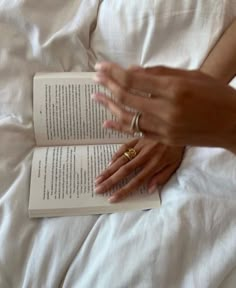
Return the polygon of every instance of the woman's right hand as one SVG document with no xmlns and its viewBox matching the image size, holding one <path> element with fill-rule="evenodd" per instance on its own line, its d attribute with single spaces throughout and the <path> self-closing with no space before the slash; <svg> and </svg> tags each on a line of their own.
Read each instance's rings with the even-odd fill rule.
<svg viewBox="0 0 236 288">
<path fill-rule="evenodd" d="M 139 127 L 146 137 L 151 137 L 162 143 L 173 146 L 186 146 L 184 145 L 223 147 L 232 151 L 236 148 L 236 91 L 219 80 L 217 80 L 199 71 L 190 71 L 161 67 L 154 67 L 152 73 L 144 68 L 141 72 L 126 70 L 113 63 L 105 62 L 96 66 L 98 72 L 95 80 L 100 84 L 104 86 L 111 91 L 114 100 L 110 99 L 103 94 L 96 93 L 93 97 L 112 112 L 116 117 L 117 121 L 106 121 L 103 127 L 127 132 L 132 121 L 133 115 L 126 110 L 125 107 L 130 107 L 142 113 L 139 123 Z M 144 97 L 129 91 L 138 91 L 152 95 L 151 98 Z"/>
</svg>

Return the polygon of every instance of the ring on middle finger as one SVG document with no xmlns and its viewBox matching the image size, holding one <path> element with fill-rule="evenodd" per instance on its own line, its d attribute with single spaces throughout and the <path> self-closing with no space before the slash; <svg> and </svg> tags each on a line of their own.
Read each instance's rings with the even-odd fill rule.
<svg viewBox="0 0 236 288">
<path fill-rule="evenodd" d="M 133 117 L 131 122 L 130 129 L 135 135 L 137 133 L 136 137 L 137 136 L 142 136 L 142 132 L 139 125 L 139 121 L 142 114 L 141 112 L 136 112 Z"/>
</svg>

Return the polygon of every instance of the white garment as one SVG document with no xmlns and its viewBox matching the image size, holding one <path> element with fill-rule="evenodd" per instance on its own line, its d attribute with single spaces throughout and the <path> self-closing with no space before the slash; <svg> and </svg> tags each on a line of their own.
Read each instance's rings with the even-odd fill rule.
<svg viewBox="0 0 236 288">
<path fill-rule="evenodd" d="M 191 69 L 199 66 L 216 41 L 235 16 L 236 10 L 236 0 L 188 0 L 182 1 L 160 0 L 107 0 L 101 1 L 95 0 L 71 1 L 1 0 L 0 5 L 0 210 L 0 287 L 159 287 L 166 288 L 187 287 L 235 287 L 236 279 L 236 163 L 234 155 L 221 149 L 195 148 L 188 150 L 181 166 L 165 187 L 163 193 L 163 203 L 161 209 L 108 215 L 80 217 L 71 217 L 31 220 L 27 216 L 32 150 L 35 144 L 32 122 L 32 75 L 40 71 L 83 71 L 92 70 L 95 62 L 104 59 L 115 61 L 127 67 L 131 64 L 139 64 L 149 66 L 160 64 Z"/>
</svg>

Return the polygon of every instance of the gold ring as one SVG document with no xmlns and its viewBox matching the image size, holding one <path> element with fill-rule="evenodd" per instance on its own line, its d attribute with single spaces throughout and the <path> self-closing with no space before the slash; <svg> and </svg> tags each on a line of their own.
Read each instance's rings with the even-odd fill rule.
<svg viewBox="0 0 236 288">
<path fill-rule="evenodd" d="M 134 148 L 130 148 L 125 152 L 122 154 L 130 161 L 135 158 L 135 157 L 137 154 L 136 150 Z"/>
</svg>

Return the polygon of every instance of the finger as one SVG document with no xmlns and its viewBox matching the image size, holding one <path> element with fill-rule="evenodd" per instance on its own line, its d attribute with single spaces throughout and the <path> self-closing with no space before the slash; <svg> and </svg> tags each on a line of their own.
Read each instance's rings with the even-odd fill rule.
<svg viewBox="0 0 236 288">
<path fill-rule="evenodd" d="M 119 122 L 111 120 L 105 120 L 103 124 L 103 128 L 110 129 L 118 131 L 116 132 L 126 133 L 132 136 L 134 135 L 134 132 L 131 132 L 130 127 L 128 127 L 124 125 Z"/>
<path fill-rule="evenodd" d="M 145 169 L 141 170 L 141 171 L 138 175 L 131 179 L 132 180 L 118 191 L 117 191 L 107 200 L 112 203 L 113 203 L 117 202 L 126 197 L 132 192 L 134 191 L 143 184 L 145 183 L 150 176 L 152 172 L 155 167 L 156 163 L 153 161 L 154 162 L 150 162 L 149 165 L 145 166 Z"/>
<path fill-rule="evenodd" d="M 160 134 L 161 131 L 158 132 L 156 129 L 163 130 L 163 125 L 166 124 L 164 120 L 168 117 L 169 103 L 167 103 L 161 99 L 156 99 L 152 102 L 153 104 L 149 103 L 150 99 L 145 99 L 144 97 L 134 96 L 130 96 L 138 99 L 134 103 L 133 107 L 139 111 L 143 111 L 147 110 L 147 112 L 143 114 L 140 118 L 140 130 L 143 132 Z M 115 102 L 111 99 L 105 95 L 100 93 L 95 94 L 91 95 L 92 98 L 110 110 L 111 113 L 118 118 L 118 123 L 111 120 L 105 122 L 104 125 L 105 128 L 110 128 L 128 133 L 134 133 L 130 129 L 131 122 L 135 114 L 126 110 L 119 104 Z M 155 122 L 163 122 L 161 126 L 157 126 Z M 145 102 L 145 104 L 141 103 Z"/>
<path fill-rule="evenodd" d="M 99 72 L 97 72 L 94 78 L 93 78 L 95 82 L 105 87 L 116 95 L 114 95 L 119 101 L 126 100 L 121 98 L 125 92 L 131 96 L 133 95 L 126 92 L 126 91 L 131 89 L 153 94 L 162 97 L 168 97 L 172 95 L 168 95 L 169 89 L 173 82 L 172 77 L 168 76 L 161 76 L 157 77 L 153 75 L 146 73 L 139 73 L 127 70 L 123 70 L 124 75 L 120 78 L 114 78 L 107 74 Z M 128 103 L 124 102 L 128 107 Z"/>
<path fill-rule="evenodd" d="M 97 185 L 101 183 L 107 178 L 111 175 L 115 173 L 119 168 L 128 162 L 127 158 L 125 158 L 123 154 L 130 148 L 134 148 L 137 153 L 139 153 L 140 149 L 136 148 L 136 144 L 138 141 L 138 139 L 134 139 L 128 143 L 121 146 L 119 150 L 113 155 L 112 160 L 109 164 L 109 167 L 103 171 L 100 175 L 96 177 L 95 185 Z"/>
<path fill-rule="evenodd" d="M 134 148 L 137 143 L 140 140 L 138 139 L 134 139 L 127 143 L 122 145 L 116 153 L 112 156 L 112 161 L 111 159 L 112 164 L 114 162 L 121 156 L 130 148 Z"/>
<path fill-rule="evenodd" d="M 113 175 L 123 166 L 129 161 L 127 158 L 122 155 L 122 156 L 117 159 L 117 161 L 116 161 L 112 164 L 106 169 L 96 178 L 95 183 L 96 188 L 95 191 L 96 193 L 100 193 L 97 191 L 102 191 L 108 186 L 107 183 L 104 183 L 102 187 L 101 184 L 108 178 Z M 119 181 L 117 178 L 117 182 Z M 115 183 L 114 181 L 113 186 Z M 109 189 L 108 187 L 107 189 Z"/>
<path fill-rule="evenodd" d="M 117 121 L 111 120 L 106 120 L 103 124 L 103 128 L 113 129 L 119 132 L 124 132 L 133 135 L 134 133 L 131 126 L 132 120 L 136 113 L 129 112 L 116 103 L 111 99 L 104 94 L 96 93 L 91 96 L 94 100 L 98 102 L 107 108 L 117 119 Z M 155 110 L 154 116 L 150 115 L 150 110 L 147 114 L 142 114 L 139 120 L 139 128 L 143 133 L 158 136 L 159 134 L 161 138 L 165 134 L 166 128 L 167 123 L 161 119 L 156 115 L 157 111 Z M 166 111 L 165 103 L 162 101 L 160 99 L 157 105 L 160 109 L 160 116 L 166 118 L 165 110 Z"/>
<path fill-rule="evenodd" d="M 96 93 L 96 94 L 91 95 L 92 99 L 93 99 L 101 104 L 108 109 L 109 109 L 112 114 L 119 119 L 119 128 L 118 126 L 116 130 L 117 130 L 129 133 L 133 133 L 130 128 L 132 128 L 130 126 L 135 113 L 131 112 L 129 112 L 122 107 L 122 106 L 117 103 L 116 103 L 110 98 L 105 95 L 100 93 Z"/>
<path fill-rule="evenodd" d="M 116 64 L 109 62 L 103 62 L 99 63 L 97 71 L 105 75 L 109 78 L 114 79 L 120 86 L 124 88 L 135 89 L 145 92 L 150 93 L 155 95 L 158 94 L 162 95 L 166 97 L 169 96 L 167 92 L 173 82 L 175 78 L 188 78 L 192 75 L 196 75 L 196 71 L 191 71 L 183 70 L 175 68 L 170 68 L 162 66 L 152 67 L 148 68 L 144 68 L 143 70 L 150 73 L 143 73 L 141 68 L 134 71 L 131 69 L 126 70 Z M 97 80 L 100 78 L 96 76 Z"/>
<path fill-rule="evenodd" d="M 101 193 L 105 193 L 122 180 L 124 179 L 132 173 L 134 172 L 137 167 L 141 167 L 146 160 L 145 155 L 139 154 L 135 158 L 127 162 L 127 159 L 122 155 L 114 164 L 105 171 L 104 171 L 102 176 L 102 180 L 100 183 L 100 178 L 97 182 L 97 186 L 95 190 L 95 192 L 99 194 Z M 139 153 L 136 148 L 137 153 Z"/>
<path fill-rule="evenodd" d="M 152 154 L 152 150 L 148 149 L 146 149 L 137 143 L 137 145 L 133 147 L 136 150 L 137 154 L 135 158 L 123 165 L 119 165 L 121 162 L 120 161 L 118 165 L 118 166 L 115 165 L 117 162 L 122 160 L 117 160 L 114 164 L 112 168 L 110 166 L 105 172 L 105 177 L 103 173 L 103 179 L 101 182 L 99 177 L 99 183 L 97 187 L 96 188 L 96 193 L 104 193 L 110 189 L 116 184 L 128 176 L 132 173 L 138 168 L 143 167 L 143 165 L 149 161 Z M 154 162 L 156 166 L 156 164 L 157 158 L 160 158 L 162 154 L 160 152 L 159 154 L 157 150 L 154 152 L 156 153 L 160 156 L 155 158 Z M 119 159 L 124 158 L 126 158 L 122 155 Z M 160 149 L 163 149 L 162 146 L 159 146 Z M 114 166 L 116 169 L 112 169 Z M 116 168 L 119 166 L 119 169 Z"/>
<path fill-rule="evenodd" d="M 114 79 L 119 79 L 119 84 L 123 86 L 123 85 L 125 81 L 124 77 L 125 77 L 124 71 L 126 70 L 122 68 L 122 67 L 117 64 L 113 62 L 99 62 L 101 63 L 96 63 L 95 68 L 96 71 L 104 73 Z"/>
<path fill-rule="evenodd" d="M 166 124 L 176 125 L 179 123 L 172 119 L 177 117 L 176 107 L 171 102 L 169 98 L 167 102 L 165 98 L 152 98 L 142 97 L 139 95 L 135 95 L 128 92 L 119 86 L 116 82 L 109 78 L 107 78 L 107 88 L 112 92 L 113 96 L 117 101 L 113 101 L 111 107 L 116 107 L 116 105 L 123 105 L 131 107 L 138 111 L 143 112 L 147 114 L 152 114 L 155 119 L 158 119 L 158 122 L 162 121 L 163 122 L 167 122 Z M 123 109 L 123 111 L 119 106 L 119 109 L 114 109 L 114 111 L 120 119 L 130 123 L 132 121 L 131 116 L 127 117 L 128 116 L 127 111 Z M 104 95 L 98 93 L 93 95 L 96 100 L 102 102 L 106 105 L 106 100 L 104 99 Z M 157 133 L 156 129 L 159 129 L 158 125 L 154 130 L 150 129 L 150 121 L 146 127 L 143 127 L 143 131 L 150 132 L 150 133 L 155 132 Z M 128 126 L 123 128 L 127 128 L 122 131 L 127 131 Z M 123 124 L 120 120 L 119 123 Z M 121 112 L 126 112 L 126 114 Z"/>
<path fill-rule="evenodd" d="M 138 168 L 141 164 L 134 164 L 131 159 L 130 163 L 129 161 L 128 163 L 126 158 L 125 160 L 125 157 L 120 157 L 120 159 L 124 159 L 122 161 L 126 162 L 125 165 L 120 165 L 120 169 L 112 171 L 109 168 L 108 170 L 110 171 L 106 171 L 106 175 L 102 177 L 106 177 L 105 178 L 101 183 L 99 183 L 95 189 L 95 192 L 99 194 L 101 194 L 106 192 L 109 190 L 122 180 L 131 174 L 138 165 Z M 142 161 L 140 158 L 139 161 Z"/>
<path fill-rule="evenodd" d="M 164 185 L 170 178 L 175 172 L 178 166 L 177 164 L 172 164 L 167 166 L 163 169 L 162 169 L 154 175 L 153 175 L 148 184 L 148 189 L 150 193 L 154 192 L 157 186 L 162 185 Z"/>
<path fill-rule="evenodd" d="M 174 130 L 173 124 L 171 122 L 170 124 L 166 121 L 160 118 L 159 119 L 159 115 L 154 116 L 149 113 L 150 114 L 144 113 L 143 112 L 139 118 L 138 125 L 139 129 L 144 135 L 144 137 L 155 139 L 162 142 L 166 137 L 170 131 Z M 117 121 L 109 120 L 104 121 L 103 126 L 104 128 L 111 129 L 115 130 L 119 132 L 124 132 L 132 134 L 133 136 L 133 132 L 131 133 L 130 127 L 130 125 L 128 129 L 127 126 L 122 124 L 123 123 L 118 120 Z M 160 116 L 166 119 L 166 115 L 161 115 L 165 112 L 163 110 Z M 129 120 L 131 122 L 132 120 L 133 119 Z"/>
<path fill-rule="evenodd" d="M 111 80 L 112 83 L 110 87 L 112 94 L 118 93 L 123 93 L 122 98 L 126 99 L 130 98 L 130 101 L 124 100 L 132 107 L 137 109 L 135 110 L 142 112 L 146 112 L 146 115 L 151 114 L 157 119 L 161 117 L 165 119 L 167 114 L 168 117 L 168 112 L 170 104 L 162 99 L 155 99 L 155 100 L 131 94 L 120 88 L 116 83 Z M 110 110 L 111 113 L 118 118 L 120 123 L 124 126 L 126 133 L 130 126 L 134 113 L 129 112 L 123 108 L 123 105 L 121 105 L 105 95 L 101 93 L 96 93 L 91 95 L 92 98 Z M 119 103 L 123 104 L 123 100 Z M 150 123 L 146 125 L 149 127 Z M 149 130 L 147 128 L 147 133 Z"/>
</svg>

